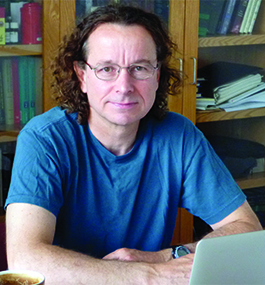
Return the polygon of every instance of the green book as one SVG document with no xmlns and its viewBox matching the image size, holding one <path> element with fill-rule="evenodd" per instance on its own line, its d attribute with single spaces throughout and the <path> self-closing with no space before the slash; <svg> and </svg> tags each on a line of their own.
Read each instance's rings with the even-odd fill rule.
<svg viewBox="0 0 265 285">
<path fill-rule="evenodd" d="M 4 97 L 5 117 L 5 124 L 9 125 L 13 125 L 14 123 L 14 108 L 13 93 L 13 89 L 12 70 L 12 59 L 10 58 L 6 58 L 2 60 L 3 76 L 3 85 Z"/>
<path fill-rule="evenodd" d="M 4 97 L 3 80 L 2 60 L 0 60 L 0 125 L 4 125 L 5 123 L 5 114 Z"/>
<path fill-rule="evenodd" d="M 35 66 L 35 57 L 28 57 L 28 80 L 29 104 L 29 119 L 33 118 L 35 116 L 36 112 L 35 104 L 36 102 L 36 82 L 35 77 L 36 79 Z"/>
<path fill-rule="evenodd" d="M 35 87 L 36 91 L 35 106 L 35 111 L 36 115 L 43 113 L 43 67 L 42 58 L 40 57 L 36 57 L 35 60 Z"/>
<path fill-rule="evenodd" d="M 29 120 L 29 75 L 28 69 L 29 69 L 28 65 L 29 61 L 29 57 L 24 56 L 20 56 L 22 57 L 19 57 L 18 65 L 19 77 L 19 99 L 20 105 L 21 123 L 22 125 L 26 124 Z"/>
</svg>

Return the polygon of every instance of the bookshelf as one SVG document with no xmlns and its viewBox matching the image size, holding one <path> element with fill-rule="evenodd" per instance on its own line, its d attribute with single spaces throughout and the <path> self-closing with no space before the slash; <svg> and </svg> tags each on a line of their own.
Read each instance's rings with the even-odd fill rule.
<svg viewBox="0 0 265 285">
<path fill-rule="evenodd" d="M 241 34 L 235 35 L 229 34 L 222 36 L 208 36 L 198 38 L 198 68 L 219 61 L 226 61 L 257 66 L 265 68 L 265 27 L 264 23 L 265 15 L 265 1 L 262 0 L 260 8 L 252 34 Z M 227 112 L 219 110 L 209 111 L 196 111 L 196 125 L 207 135 L 218 135 L 251 140 L 265 145 L 265 137 L 264 133 L 265 123 L 265 108 L 259 108 L 233 112 Z M 244 190 L 258 188 L 262 189 L 265 185 L 265 172 L 249 174 L 246 178 L 235 179 L 240 188 Z"/>
<path fill-rule="evenodd" d="M 38 58 L 40 63 L 40 69 L 41 69 L 43 54 L 43 44 L 23 44 L 22 45 L 20 41 L 18 44 L 12 44 L 0 45 L 0 55 L 1 65 L 4 58 L 8 58 L 12 60 L 15 58 L 22 58 L 25 56 L 31 57 Z M 20 131 L 23 126 L 20 124 L 12 124 L 8 125 L 3 123 L 0 127 L 0 136 L 8 136 L 17 137 Z M 0 207 L 0 222 L 3 222 L 5 219 L 5 213 L 2 207 Z M 43 16 L 48 22 L 51 15 L 43 10 Z M 43 105 L 42 98 L 39 102 L 39 109 L 41 113 L 44 110 Z M 36 2 L 42 5 L 42 0 L 34 0 L 30 2 Z M 1 5 L 7 5 L 8 1 L 2 1 Z M 41 87 L 35 92 L 42 92 Z M 45 0 L 46 3 L 50 3 L 52 0 Z M 35 79 L 36 75 L 33 69 L 33 75 Z M 45 41 L 50 41 L 46 37 Z M 42 82 L 40 82 L 40 86 L 42 86 Z M 40 80 L 42 81 L 41 75 Z M 43 42 L 44 43 L 44 39 Z"/>
</svg>

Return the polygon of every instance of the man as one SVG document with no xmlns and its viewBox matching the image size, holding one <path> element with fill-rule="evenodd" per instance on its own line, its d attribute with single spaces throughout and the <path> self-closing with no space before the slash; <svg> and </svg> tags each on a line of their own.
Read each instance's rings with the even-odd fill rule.
<svg viewBox="0 0 265 285">
<path fill-rule="evenodd" d="M 244 196 L 200 132 L 185 118 L 177 114 L 166 112 L 166 96 L 176 91 L 180 81 L 178 72 L 169 66 L 173 45 L 157 17 L 132 7 L 107 6 L 94 12 L 81 22 L 61 47 L 54 66 L 56 98 L 61 108 L 57 107 L 34 119 L 23 129 L 19 135 L 11 185 L 7 202 L 7 246 L 9 269 L 22 268 L 40 271 L 46 276 L 46 284 L 188 284 L 196 244 L 185 245 L 191 253 L 179 258 L 173 258 L 170 243 L 174 228 L 178 207 L 184 207 L 210 224 L 214 231 L 206 237 L 260 230 L 261 226 L 245 200 Z"/>
</svg>

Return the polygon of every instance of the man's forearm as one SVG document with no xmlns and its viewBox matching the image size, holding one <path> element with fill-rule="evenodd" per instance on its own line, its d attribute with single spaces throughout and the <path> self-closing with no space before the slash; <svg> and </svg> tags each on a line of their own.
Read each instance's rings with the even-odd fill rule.
<svg viewBox="0 0 265 285">
<path fill-rule="evenodd" d="M 152 267 L 144 263 L 128 262 L 124 262 L 116 260 L 103 260 L 94 258 L 81 253 L 76 252 L 51 245 L 38 245 L 31 247 L 30 251 L 16 252 L 16 256 L 13 262 L 9 262 L 9 269 L 28 269 L 38 271 L 45 275 L 46 280 L 44 285 L 77 284 L 147 284 L 148 277 L 152 271 Z"/>
<path fill-rule="evenodd" d="M 163 284 L 188 284 L 189 280 L 194 256 L 193 254 L 177 259 L 172 259 L 166 262 L 156 263 L 139 262 L 115 260 L 110 260 L 96 259 L 83 254 L 64 249 L 50 245 L 36 245 L 36 247 L 31 248 L 30 252 L 16 253 L 16 262 L 10 264 L 10 269 L 19 269 L 23 268 L 38 271 L 45 275 L 46 280 L 44 285 L 61 285 L 84 284 L 86 285 L 93 284 L 111 285 L 150 284 L 158 285 Z"/>
<path fill-rule="evenodd" d="M 236 234 L 261 230 L 262 230 L 261 224 L 260 224 L 258 220 L 254 217 L 252 221 L 246 221 L 238 220 L 224 225 L 218 228 L 207 234 L 204 238 L 209 238 L 222 236 Z M 198 242 L 196 242 L 185 245 L 190 251 L 194 253 Z"/>
</svg>

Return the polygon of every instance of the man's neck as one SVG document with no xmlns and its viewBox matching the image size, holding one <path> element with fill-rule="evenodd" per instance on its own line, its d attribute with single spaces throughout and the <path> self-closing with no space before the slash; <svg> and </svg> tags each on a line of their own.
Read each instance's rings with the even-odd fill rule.
<svg viewBox="0 0 265 285">
<path fill-rule="evenodd" d="M 132 149 L 135 142 L 139 124 L 135 124 L 126 126 L 116 126 L 106 127 L 106 126 L 99 128 L 99 126 L 93 126 L 95 125 L 89 123 L 90 129 L 93 134 L 99 141 L 102 145 L 112 153 L 117 156 L 119 156 L 123 155 L 127 153 Z"/>
</svg>

